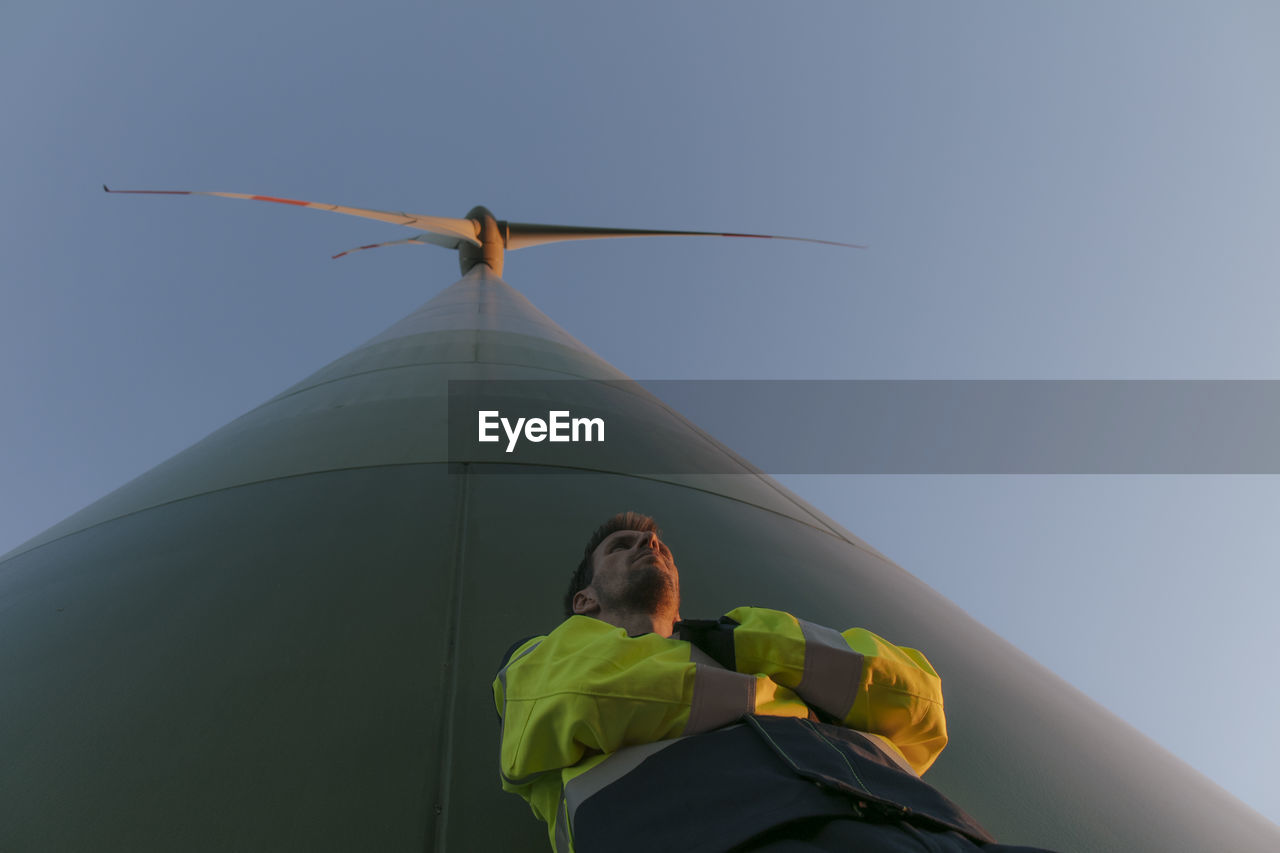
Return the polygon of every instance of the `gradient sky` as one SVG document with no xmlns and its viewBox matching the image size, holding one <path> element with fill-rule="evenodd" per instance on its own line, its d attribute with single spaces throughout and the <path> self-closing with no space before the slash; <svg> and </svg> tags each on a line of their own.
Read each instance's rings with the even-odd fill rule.
<svg viewBox="0 0 1280 853">
<path fill-rule="evenodd" d="M 0 11 L 3 284 L 0 288 L 0 552 L 7 551 L 370 338 L 457 278 L 456 257 L 433 248 L 395 247 L 330 261 L 339 250 L 409 235 L 395 226 L 276 206 L 210 199 L 105 196 L 99 186 L 248 192 L 454 217 L 483 202 L 500 218 L 561 223 L 779 233 L 869 244 L 867 252 L 776 242 L 685 240 L 595 242 L 530 249 L 508 256 L 504 278 L 605 359 L 635 378 L 1279 379 L 1280 7 L 1270 2 L 881 4 L 729 2 L 614 4 L 563 3 L 81 2 L 52 1 Z M 805 476 L 779 479 L 970 613 L 1272 820 L 1280 821 L 1273 763 L 1280 754 L 1276 671 L 1280 477 Z"/>
</svg>

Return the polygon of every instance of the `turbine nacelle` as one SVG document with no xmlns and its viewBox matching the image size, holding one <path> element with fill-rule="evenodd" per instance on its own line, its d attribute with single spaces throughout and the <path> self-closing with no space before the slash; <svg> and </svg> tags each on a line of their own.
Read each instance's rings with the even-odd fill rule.
<svg viewBox="0 0 1280 853">
<path fill-rule="evenodd" d="M 466 242 L 459 246 L 459 262 L 462 274 L 466 274 L 477 264 L 482 263 L 488 266 L 498 278 L 502 275 L 509 231 L 508 222 L 497 220 L 485 206 L 474 206 L 465 217 L 476 224 L 477 238 L 480 242 L 479 247 Z"/>
</svg>

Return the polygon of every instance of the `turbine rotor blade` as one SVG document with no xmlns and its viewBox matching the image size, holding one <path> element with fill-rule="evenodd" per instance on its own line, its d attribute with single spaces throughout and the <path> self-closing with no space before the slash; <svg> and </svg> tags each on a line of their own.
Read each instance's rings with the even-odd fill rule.
<svg viewBox="0 0 1280 853">
<path fill-rule="evenodd" d="M 450 248 L 458 248 L 463 242 L 479 247 L 479 225 L 473 220 L 416 215 L 400 212 L 391 212 L 266 196 L 224 192 L 192 191 L 122 190 L 110 190 L 104 183 L 103 188 L 107 193 L 136 194 L 201 195 L 237 199 L 271 202 L 338 213 L 406 226 L 424 232 L 422 241 Z"/>
<path fill-rule="evenodd" d="M 400 240 L 383 242 L 375 244 L 362 245 L 339 253 L 330 257 L 333 259 L 337 259 L 357 251 L 377 248 L 394 245 L 407 244 L 425 244 L 434 242 L 432 238 L 436 235 L 421 234 L 410 238 Z"/>
<path fill-rule="evenodd" d="M 690 236 L 706 236 L 788 240 L 861 249 L 868 247 L 861 245 L 809 238 L 723 232 L 630 229 L 551 225 L 509 222 L 506 249 L 511 250 L 549 243 L 574 240 L 635 237 Z"/>
</svg>

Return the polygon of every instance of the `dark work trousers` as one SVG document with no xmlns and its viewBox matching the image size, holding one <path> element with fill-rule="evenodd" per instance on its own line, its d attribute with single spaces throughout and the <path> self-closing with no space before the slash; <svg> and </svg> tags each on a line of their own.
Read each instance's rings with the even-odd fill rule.
<svg viewBox="0 0 1280 853">
<path fill-rule="evenodd" d="M 733 849 L 732 853 L 965 853 L 970 850 L 985 853 L 1052 853 L 1041 848 L 994 843 L 978 844 L 955 832 L 938 833 L 899 823 L 872 823 L 850 818 L 817 818 L 797 821 L 775 828 Z"/>
</svg>

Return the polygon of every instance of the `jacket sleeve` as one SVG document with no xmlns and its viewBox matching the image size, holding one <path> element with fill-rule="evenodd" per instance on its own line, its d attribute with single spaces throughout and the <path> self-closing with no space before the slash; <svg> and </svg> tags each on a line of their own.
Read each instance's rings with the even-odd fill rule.
<svg viewBox="0 0 1280 853">
<path fill-rule="evenodd" d="M 948 742 L 940 679 L 924 655 L 913 648 L 899 647 L 865 629 L 853 628 L 842 633 L 797 618 L 785 612 L 741 606 L 720 619 L 721 658 L 732 654 L 733 661 L 721 661 L 739 672 L 766 675 L 779 684 L 794 691 L 806 702 L 847 727 L 887 738 L 919 774 L 928 769 Z M 731 643 L 723 634 L 731 631 Z"/>
<path fill-rule="evenodd" d="M 630 638 L 622 629 L 588 617 L 573 616 L 545 637 L 533 638 L 515 650 L 493 683 L 495 704 L 502 719 L 500 766 L 504 789 L 527 795 L 528 787 L 542 775 L 578 764 L 583 758 L 628 746 L 711 730 L 727 724 L 749 713 L 806 716 L 809 709 L 793 693 L 764 675 L 738 673 L 723 668 L 692 650 L 690 643 L 650 634 Z"/>
</svg>

